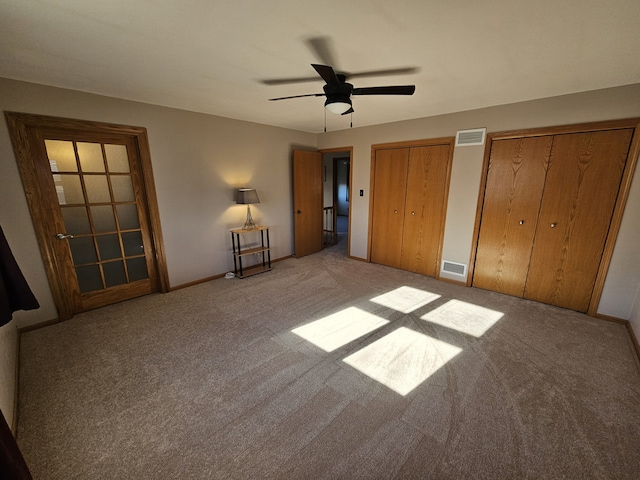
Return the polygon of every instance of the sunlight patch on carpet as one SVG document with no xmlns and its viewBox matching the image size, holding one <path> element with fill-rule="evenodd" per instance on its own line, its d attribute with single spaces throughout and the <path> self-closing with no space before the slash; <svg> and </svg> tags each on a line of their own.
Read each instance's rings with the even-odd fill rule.
<svg viewBox="0 0 640 480">
<path fill-rule="evenodd" d="M 349 307 L 339 312 L 302 326 L 292 330 L 292 332 L 319 347 L 327 352 L 331 352 L 344 345 L 365 335 L 370 332 L 379 328 L 389 323 L 388 320 L 365 311 L 356 307 Z"/>
<path fill-rule="evenodd" d="M 426 291 L 406 286 L 403 286 L 384 294 L 373 298 L 370 301 L 384 306 L 391 309 L 407 314 L 441 297 L 441 295 L 436 294 Z"/>
<path fill-rule="evenodd" d="M 467 334 L 477 337 L 480 337 L 499 320 L 505 315 L 501 312 L 458 300 L 451 300 L 421 317 L 421 319 Z"/>
<path fill-rule="evenodd" d="M 349 365 L 401 395 L 406 395 L 423 382 L 450 360 L 460 353 L 462 349 L 410 329 L 403 326 L 342 360 Z"/>
</svg>

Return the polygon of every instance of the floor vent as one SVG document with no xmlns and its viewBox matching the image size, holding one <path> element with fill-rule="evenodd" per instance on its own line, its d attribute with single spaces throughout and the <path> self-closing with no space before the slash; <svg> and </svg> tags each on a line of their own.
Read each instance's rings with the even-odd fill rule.
<svg viewBox="0 0 640 480">
<path fill-rule="evenodd" d="M 457 132 L 455 146 L 465 146 L 484 145 L 485 142 L 486 128 L 479 128 L 481 129 L 462 130 Z"/>
<path fill-rule="evenodd" d="M 444 260 L 442 264 L 442 272 L 459 276 L 467 278 L 466 277 L 467 265 L 459 263 Z"/>
</svg>

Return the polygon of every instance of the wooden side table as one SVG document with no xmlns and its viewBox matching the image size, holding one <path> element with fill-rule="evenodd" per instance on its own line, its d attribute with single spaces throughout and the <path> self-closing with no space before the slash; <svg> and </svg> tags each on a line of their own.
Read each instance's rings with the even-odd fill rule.
<svg viewBox="0 0 640 480">
<path fill-rule="evenodd" d="M 271 260 L 270 249 L 269 228 L 264 226 L 260 226 L 253 229 L 235 229 L 231 231 L 233 249 L 234 269 L 235 275 L 239 278 L 243 278 L 271 270 Z M 261 255 L 262 262 L 248 267 L 243 267 L 243 257 L 249 255 L 254 255 L 256 254 Z M 246 235 L 252 235 L 256 237 L 259 232 L 260 244 L 257 246 L 251 246 L 251 243 L 246 241 Z M 246 244 L 243 245 L 243 238 Z"/>
</svg>

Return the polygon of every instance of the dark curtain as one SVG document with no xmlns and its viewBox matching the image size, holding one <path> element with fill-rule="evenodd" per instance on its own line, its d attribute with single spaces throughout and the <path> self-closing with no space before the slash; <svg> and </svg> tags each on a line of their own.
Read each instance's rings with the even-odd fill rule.
<svg viewBox="0 0 640 480">
<path fill-rule="evenodd" d="M 4 325 L 12 319 L 13 312 L 20 310 L 29 310 L 39 308 L 39 304 L 30 289 L 15 260 L 3 232 L 0 226 L 0 326 Z M 15 480 L 22 480 L 33 479 L 12 433 L 1 411 L 0 413 L 0 479 Z"/>
<path fill-rule="evenodd" d="M 13 312 L 20 310 L 30 310 L 39 308 L 38 302 L 30 289 L 15 260 L 3 232 L 0 226 L 0 326 L 4 325 L 12 319 Z"/>
<path fill-rule="evenodd" d="M 32 480 L 31 474 L 21 453 L 10 429 L 1 411 L 0 413 L 0 478 L 4 480 Z"/>
</svg>

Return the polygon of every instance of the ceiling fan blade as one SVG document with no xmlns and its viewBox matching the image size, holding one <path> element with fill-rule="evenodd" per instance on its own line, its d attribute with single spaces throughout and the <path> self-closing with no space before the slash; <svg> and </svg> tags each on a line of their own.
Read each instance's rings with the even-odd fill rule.
<svg viewBox="0 0 640 480">
<path fill-rule="evenodd" d="M 312 64 L 312 66 L 325 81 L 327 85 L 334 86 L 339 86 L 340 82 L 334 70 L 331 66 Z"/>
<path fill-rule="evenodd" d="M 355 110 L 354 110 L 352 106 L 350 109 L 340 115 L 345 115 L 349 114 L 354 113 Z"/>
<path fill-rule="evenodd" d="M 334 53 L 334 51 L 330 37 L 326 36 L 321 37 L 316 37 L 308 38 L 305 42 L 315 55 L 320 62 L 325 65 L 338 65 Z"/>
<path fill-rule="evenodd" d="M 370 87 L 354 88 L 351 95 L 412 95 L 415 91 L 415 85 L 404 85 L 402 86 L 390 86 Z"/>
<path fill-rule="evenodd" d="M 314 76 L 312 77 L 297 77 L 293 78 L 271 79 L 266 79 L 260 80 L 260 83 L 267 85 L 279 85 L 299 83 L 312 82 L 318 82 L 318 76 Z"/>
<path fill-rule="evenodd" d="M 353 73 L 346 73 L 345 76 L 350 79 L 360 77 L 389 76 L 395 75 L 412 74 L 419 72 L 419 68 L 415 67 L 401 67 L 403 68 L 386 69 L 361 72 Z"/>
<path fill-rule="evenodd" d="M 270 101 L 274 101 L 288 99 L 306 97 L 314 97 L 325 96 L 325 94 L 323 93 L 318 93 L 314 94 L 307 94 L 290 96 L 267 99 Z"/>
</svg>

